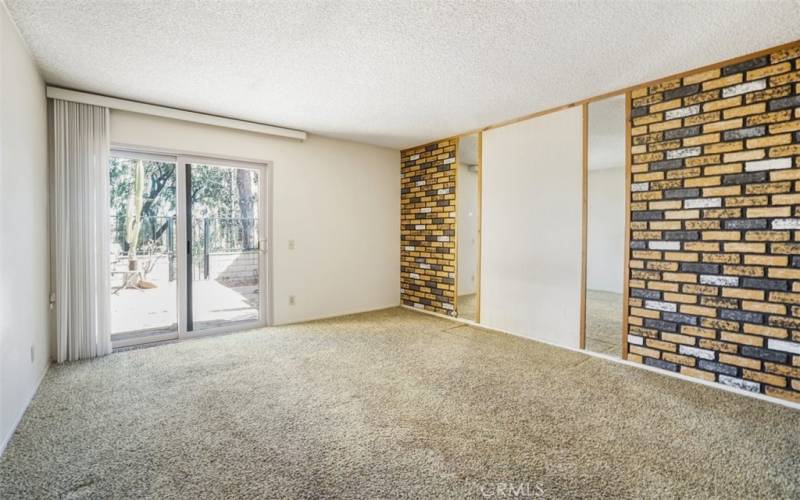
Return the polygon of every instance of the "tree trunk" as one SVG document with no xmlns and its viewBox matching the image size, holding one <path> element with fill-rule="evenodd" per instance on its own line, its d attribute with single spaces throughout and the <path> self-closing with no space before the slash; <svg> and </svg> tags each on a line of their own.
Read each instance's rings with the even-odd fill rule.
<svg viewBox="0 0 800 500">
<path fill-rule="evenodd" d="M 253 198 L 251 174 L 250 170 L 241 168 L 236 170 L 237 174 L 237 182 L 240 214 L 242 226 L 242 245 L 243 249 L 250 249 L 254 248 L 253 219 Z"/>
<path fill-rule="evenodd" d="M 142 210 L 144 187 L 144 166 L 142 160 L 137 160 L 134 165 L 134 188 L 131 193 L 131 197 L 129 201 L 127 222 L 126 226 L 126 240 L 128 244 L 128 251 L 129 271 L 138 271 L 138 262 L 137 258 L 139 242 L 139 236 L 142 224 Z"/>
</svg>

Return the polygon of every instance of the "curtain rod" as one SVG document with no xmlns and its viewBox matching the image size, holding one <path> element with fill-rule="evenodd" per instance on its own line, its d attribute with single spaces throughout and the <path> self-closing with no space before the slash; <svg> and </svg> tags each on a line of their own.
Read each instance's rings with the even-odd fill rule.
<svg viewBox="0 0 800 500">
<path fill-rule="evenodd" d="M 291 129 L 202 113 L 161 106 L 62 88 L 47 85 L 46 94 L 49 98 L 107 107 L 113 109 L 156 116 L 197 123 L 242 130 L 303 141 L 307 138 L 307 132 Z"/>
</svg>

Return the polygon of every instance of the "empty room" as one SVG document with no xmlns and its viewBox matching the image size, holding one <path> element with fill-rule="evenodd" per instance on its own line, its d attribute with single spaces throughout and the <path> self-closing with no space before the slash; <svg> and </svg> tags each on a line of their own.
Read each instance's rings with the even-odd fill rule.
<svg viewBox="0 0 800 500">
<path fill-rule="evenodd" d="M 0 499 L 96 498 L 800 498 L 800 5 L 797 0 L 617 0 L 385 0 L 0 0 Z"/>
</svg>

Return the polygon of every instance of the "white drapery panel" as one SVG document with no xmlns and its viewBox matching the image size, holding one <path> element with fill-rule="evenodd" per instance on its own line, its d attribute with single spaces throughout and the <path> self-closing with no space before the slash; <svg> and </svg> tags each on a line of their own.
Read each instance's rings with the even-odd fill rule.
<svg viewBox="0 0 800 500">
<path fill-rule="evenodd" d="M 108 195 L 109 112 L 107 108 L 55 99 L 53 103 L 53 176 L 55 246 L 55 281 L 57 348 L 57 361 L 62 362 L 104 355 L 111 352 L 110 324 L 109 240 Z"/>
</svg>

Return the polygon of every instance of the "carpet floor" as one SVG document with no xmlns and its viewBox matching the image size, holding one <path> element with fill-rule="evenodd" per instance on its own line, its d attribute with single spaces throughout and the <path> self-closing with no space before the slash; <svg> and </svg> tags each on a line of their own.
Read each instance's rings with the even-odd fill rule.
<svg viewBox="0 0 800 500">
<path fill-rule="evenodd" d="M 669 498 L 798 498 L 800 494 L 800 412 L 795 410 L 534 342 L 402 309 L 389 310 L 169 344 L 51 368 L 0 461 L 0 498 L 406 498 L 503 496 L 515 491 L 550 498 L 650 497 Z"/>
</svg>

